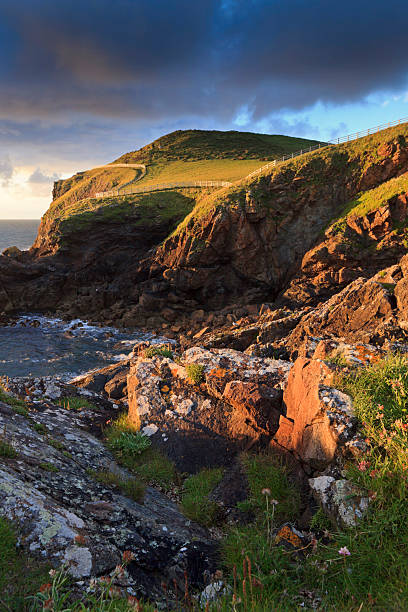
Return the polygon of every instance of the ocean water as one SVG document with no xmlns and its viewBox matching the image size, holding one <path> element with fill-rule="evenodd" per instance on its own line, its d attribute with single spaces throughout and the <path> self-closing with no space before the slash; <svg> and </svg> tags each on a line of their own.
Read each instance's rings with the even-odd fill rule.
<svg viewBox="0 0 408 612">
<path fill-rule="evenodd" d="M 100 327 L 78 320 L 67 322 L 58 319 L 33 314 L 22 316 L 14 326 L 0 327 L 0 376 L 16 377 L 21 376 L 57 376 L 63 379 L 68 379 L 93 369 L 103 367 L 128 356 L 137 341 L 149 341 L 153 343 L 168 343 L 169 340 L 141 332 L 133 332 L 106 327 Z"/>
<path fill-rule="evenodd" d="M 16 246 L 22 250 L 26 250 L 30 248 L 35 240 L 40 223 L 40 220 L 0 220 L 0 253 L 5 249 L 12 246 Z"/>
</svg>

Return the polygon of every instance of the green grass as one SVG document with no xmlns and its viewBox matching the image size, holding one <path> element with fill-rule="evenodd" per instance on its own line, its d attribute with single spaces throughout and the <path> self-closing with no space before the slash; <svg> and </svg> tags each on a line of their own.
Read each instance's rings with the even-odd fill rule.
<svg viewBox="0 0 408 612">
<path fill-rule="evenodd" d="M 289 491 L 292 486 L 282 472 L 276 472 L 277 464 L 272 469 L 272 477 L 264 478 L 270 468 L 258 463 L 257 456 L 245 460 L 252 498 L 255 492 L 257 496 L 250 506 L 255 513 L 255 521 L 251 525 L 231 529 L 223 545 L 223 558 L 231 586 L 234 584 L 233 567 L 236 573 L 236 594 L 247 602 L 247 610 L 294 610 L 302 600 L 301 593 L 304 589 L 321 597 L 321 610 L 408 610 L 408 559 L 406 552 L 408 541 L 408 416 L 408 363 L 405 357 L 391 356 L 369 367 L 338 376 L 337 385 L 352 395 L 356 414 L 361 422 L 363 434 L 368 443 L 368 451 L 361 456 L 349 461 L 346 467 L 347 476 L 371 497 L 370 509 L 366 516 L 355 528 L 333 531 L 321 509 L 312 520 L 311 529 L 326 531 L 325 539 L 316 542 L 316 550 L 308 547 L 302 556 L 283 549 L 267 536 L 268 528 L 266 501 L 275 496 L 279 502 L 269 519 L 275 527 L 290 514 L 290 507 L 282 512 L 283 506 L 290 498 Z M 250 590 L 248 579 L 248 560 L 250 560 L 255 583 L 263 587 Z M 337 551 L 346 545 L 351 555 L 343 559 Z M 271 490 L 271 496 L 263 496 L 258 490 L 265 485 Z M 244 572 L 247 576 L 245 592 L 243 586 Z M 221 607 L 222 611 L 229 609 L 226 601 Z"/>
<path fill-rule="evenodd" d="M 79 200 L 89 197 L 91 193 L 100 192 L 119 187 L 131 181 L 139 171 L 129 168 L 106 169 L 102 168 L 79 173 L 69 178 L 57 182 L 58 198 L 54 199 L 50 207 L 46 213 L 45 218 L 49 221 L 58 217 L 64 216 L 66 208 L 74 207 Z"/>
<path fill-rule="evenodd" d="M 99 222 L 108 223 L 125 223 L 134 228 L 147 227 L 168 226 L 169 233 L 191 212 L 195 204 L 194 197 L 170 190 L 163 192 L 155 192 L 143 195 L 131 195 L 123 197 L 87 200 L 79 204 L 66 209 L 59 225 L 59 240 L 61 245 L 70 244 L 71 235 L 75 235 L 79 232 L 88 231 L 90 227 Z"/>
<path fill-rule="evenodd" d="M 244 160 L 220 159 L 218 160 L 180 161 L 161 162 L 150 165 L 144 178 L 137 185 L 143 187 L 153 185 L 160 183 L 211 180 L 234 182 L 244 177 L 254 170 L 259 168 L 267 162 L 261 159 Z"/>
<path fill-rule="evenodd" d="M 48 444 L 49 444 L 57 450 L 64 451 L 64 444 L 61 442 L 51 438 L 50 438 L 47 440 Z"/>
<path fill-rule="evenodd" d="M 49 462 L 43 462 L 39 464 L 39 467 L 44 470 L 52 473 L 56 473 L 59 472 L 59 468 L 53 464 Z"/>
<path fill-rule="evenodd" d="M 241 454 L 241 461 L 248 481 L 249 489 L 249 495 L 247 500 L 238 504 L 242 510 L 252 512 L 256 516 L 263 515 L 265 508 L 265 494 L 261 492 L 269 489 L 271 499 L 276 499 L 278 503 L 274 511 L 274 515 L 276 519 L 284 519 L 288 520 L 295 517 L 299 508 L 299 494 L 297 488 L 289 481 L 287 473 L 282 464 L 276 456 L 268 453 L 256 455 L 247 453 Z"/>
<path fill-rule="evenodd" d="M 62 398 L 57 403 L 65 409 L 68 410 L 78 411 L 86 409 L 94 411 L 99 411 L 98 407 L 94 404 L 86 399 L 76 396 L 71 396 Z"/>
<path fill-rule="evenodd" d="M 220 468 L 209 469 L 205 468 L 198 473 L 187 478 L 184 482 L 181 503 L 181 507 L 183 512 L 188 518 L 205 526 L 210 526 L 214 524 L 219 516 L 220 510 L 219 505 L 214 502 L 209 500 L 209 495 L 221 480 L 223 472 Z"/>
<path fill-rule="evenodd" d="M 173 359 L 173 352 L 168 348 L 164 346 L 150 345 L 152 346 L 150 346 L 144 350 L 144 354 L 145 358 L 151 358 L 157 355 L 169 358 L 169 359 Z"/>
<path fill-rule="evenodd" d="M 190 380 L 196 384 L 200 384 L 204 379 L 204 366 L 200 364 L 188 364 L 185 366 L 186 372 Z"/>
<path fill-rule="evenodd" d="M 119 463 L 126 467 L 145 484 L 153 485 L 157 485 L 166 490 L 170 489 L 177 483 L 179 479 L 173 463 L 166 457 L 156 449 L 145 444 L 146 448 L 143 452 L 135 451 L 129 451 L 129 447 L 120 447 L 123 434 L 134 437 L 137 445 L 141 435 L 137 428 L 128 422 L 127 414 L 123 414 L 114 422 L 110 426 L 105 432 L 106 441 L 109 448 L 111 449 Z"/>
<path fill-rule="evenodd" d="M 0 457 L 7 458 L 15 458 L 18 454 L 14 447 L 0 437 Z"/>
<path fill-rule="evenodd" d="M 332 228 L 334 232 L 343 232 L 346 226 L 346 219 L 352 216 L 363 216 L 378 209 L 385 204 L 392 198 L 398 195 L 403 194 L 408 192 L 408 173 L 387 181 L 375 188 L 361 193 L 354 199 L 348 202 L 340 213 L 331 224 Z"/>
<path fill-rule="evenodd" d="M 253 170 L 263 165 L 266 161 L 317 142 L 285 136 L 275 136 L 242 132 L 226 132 L 191 130 L 173 132 L 137 151 L 125 154 L 115 162 L 120 163 L 144 163 L 148 164 L 146 176 L 140 180 L 140 187 L 165 182 L 177 182 L 203 180 L 223 180 L 231 182 L 240 179 Z M 78 173 L 70 178 L 57 182 L 56 196 L 45 216 L 45 220 L 49 222 L 56 219 L 65 219 L 88 212 L 104 209 L 112 199 L 92 199 L 91 193 L 104 191 L 121 186 L 133 179 L 137 170 L 124 168 L 110 169 L 104 168 Z M 164 208 L 174 207 L 175 192 L 167 192 L 158 195 Z M 142 195 L 144 204 L 155 208 L 155 200 Z M 134 196 L 127 196 L 127 201 L 130 197 L 135 209 L 138 203 Z M 139 207 L 145 221 L 150 216 Z M 120 206 L 124 198 L 113 198 Z M 103 213 L 107 221 L 110 214 Z M 192 211 L 192 204 L 185 215 Z"/>
<path fill-rule="evenodd" d="M 34 423 L 33 425 L 33 429 L 39 433 L 43 435 L 47 434 L 48 431 L 46 427 L 41 423 Z"/>
<path fill-rule="evenodd" d="M 0 609 L 6 611 L 25 612 L 30 610 L 31 606 L 27 598 L 35 593 L 39 588 L 41 584 L 49 582 L 48 565 L 32 559 L 17 549 L 17 535 L 14 528 L 10 522 L 4 518 L 0 516 Z"/>
<path fill-rule="evenodd" d="M 110 447 L 114 450 L 123 454 L 139 455 L 151 446 L 151 439 L 140 432 L 126 431 L 122 431 L 121 433 L 111 438 Z"/>
<path fill-rule="evenodd" d="M 128 497 L 139 503 L 143 502 L 145 491 L 145 487 L 143 483 L 138 480 L 133 478 L 125 480 L 121 479 L 118 475 L 106 470 L 96 471 L 90 470 L 90 475 L 98 482 L 104 485 L 118 488 Z"/>
<path fill-rule="evenodd" d="M 0 387 L 0 401 L 5 403 L 12 407 L 15 412 L 23 416 L 28 416 L 29 413 L 26 405 L 24 401 L 19 399 L 12 396 L 4 390 L 5 389 Z"/>
<path fill-rule="evenodd" d="M 278 156 L 305 148 L 318 142 L 305 139 L 279 135 L 260 134 L 248 132 L 231 131 L 179 130 L 166 135 L 139 150 L 125 154 L 115 161 L 125 163 L 143 163 L 147 164 L 180 161 L 187 162 L 205 160 L 266 160 L 273 159 Z"/>
<path fill-rule="evenodd" d="M 175 231 L 176 234 L 183 232 L 188 225 L 191 234 L 191 223 L 200 219 L 216 209 L 221 214 L 223 209 L 244 207 L 247 188 L 249 184 L 253 195 L 272 214 L 279 214 L 280 218 L 291 204 L 290 198 L 296 198 L 296 190 L 287 193 L 288 197 L 283 210 L 276 204 L 265 186 L 265 176 L 270 181 L 276 179 L 280 182 L 289 184 L 296 178 L 301 179 L 301 184 L 307 183 L 316 187 L 320 187 L 332 183 L 335 178 L 358 182 L 365 170 L 370 166 L 376 163 L 381 159 L 378 153 L 379 146 L 387 142 L 398 140 L 404 140 L 408 135 L 408 123 L 351 142 L 338 145 L 325 147 L 279 164 L 274 168 L 267 169 L 258 175 L 247 180 L 243 180 L 231 187 L 226 187 L 199 199 L 195 208 L 183 221 Z"/>
</svg>

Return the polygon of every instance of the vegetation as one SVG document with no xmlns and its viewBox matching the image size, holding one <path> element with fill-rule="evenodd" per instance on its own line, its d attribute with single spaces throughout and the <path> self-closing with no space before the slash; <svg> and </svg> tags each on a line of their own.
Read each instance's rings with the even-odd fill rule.
<svg viewBox="0 0 408 612">
<path fill-rule="evenodd" d="M 250 523 L 228 528 L 222 547 L 225 580 L 232 591 L 208 610 L 262 611 L 267 610 L 292 611 L 306 607 L 353 612 L 357 610 L 405 610 L 408 606 L 408 559 L 406 553 L 408 534 L 408 363 L 406 357 L 397 355 L 360 369 L 338 375 L 337 385 L 352 396 L 368 449 L 364 455 L 349 461 L 345 467 L 348 478 L 369 494 L 371 501 L 368 514 L 354 529 L 334 530 L 321 509 L 312 518 L 310 528 L 317 537 L 305 543 L 286 521 L 296 520 L 300 507 L 299 494 L 286 469 L 273 454 L 242 454 L 241 461 L 247 477 L 249 493 L 247 501 L 239 503 L 239 508 L 253 518 Z M 186 479 L 182 488 L 182 508 L 188 517 L 205 525 L 211 525 L 218 520 L 218 509 L 208 497 L 223 475 L 220 469 L 203 471 Z M 23 597 L 27 590 L 22 584 L 16 586 L 10 577 L 22 561 L 15 552 L 15 540 L 9 525 L 0 519 L 0 583 L 3 589 L 2 599 L 12 609 L 25 609 L 15 605 L 10 597 Z M 110 600 L 101 594 L 101 585 L 95 584 L 82 608 L 66 602 L 58 608 L 58 600 L 69 593 L 69 580 L 60 573 L 60 584 L 55 576 L 47 588 L 48 597 L 55 598 L 55 610 L 126 610 L 130 604 L 124 600 Z M 108 472 L 95 472 L 94 477 L 105 485 L 118 486 L 128 495 L 137 497 L 141 476 L 126 489 L 118 477 Z M 150 447 L 141 454 L 128 453 L 116 456 L 136 473 L 148 463 L 151 473 Z M 135 433 L 124 415 L 107 433 L 110 441 L 124 432 Z M 34 574 L 29 571 L 23 574 L 33 593 L 37 587 L 32 583 Z M 37 606 L 43 594 L 36 595 Z M 199 609 L 193 603 L 189 609 Z"/>
<path fill-rule="evenodd" d="M 204 379 L 204 366 L 200 364 L 187 364 L 185 367 L 188 376 L 190 380 L 196 384 L 200 384 Z"/>
<path fill-rule="evenodd" d="M 178 130 L 162 137 L 139 150 L 121 156 L 115 163 L 141 163 L 150 164 L 154 162 L 190 161 L 228 159 L 236 160 L 249 159 L 261 160 L 270 159 L 305 148 L 318 143 L 316 141 L 279 135 L 260 134 L 248 132 L 228 131 Z"/>
<path fill-rule="evenodd" d="M 70 243 L 70 236 L 78 232 L 87 230 L 96 223 L 125 223 L 134 228 L 161 225 L 168 228 L 169 233 L 191 212 L 195 204 L 194 198 L 172 190 L 164 192 L 155 192 L 142 195 L 133 195 L 117 198 L 110 198 L 87 200 L 78 205 L 66 209 L 62 215 L 58 231 L 61 245 Z"/>
<path fill-rule="evenodd" d="M 285 136 L 275 136 L 242 132 L 227 132 L 188 130 L 174 132 L 165 136 L 135 152 L 125 154 L 113 163 L 143 163 L 148 165 L 145 177 L 140 180 L 140 187 L 166 182 L 179 182 L 203 180 L 220 180 L 232 182 L 240 179 L 269 160 L 311 145 L 317 142 Z M 177 217 L 175 226 L 193 209 L 196 195 L 202 195 L 200 190 L 190 198 L 176 191 L 169 191 L 138 196 L 129 196 L 117 198 L 93 199 L 91 194 L 119 187 L 133 180 L 138 170 L 128 168 L 98 169 L 78 173 L 69 179 L 58 181 L 54 194 L 54 199 L 44 218 L 45 221 L 69 219 L 80 215 L 82 219 L 75 219 L 75 225 L 81 225 L 98 220 L 124 220 L 125 215 L 129 213 L 129 206 L 139 214 L 143 224 L 158 215 L 165 220 L 167 216 Z M 179 209 L 184 198 L 184 211 Z M 157 211 L 157 199 L 162 210 Z M 83 217 L 84 213 L 90 213 L 89 217 Z M 65 226 L 64 233 L 71 228 Z M 114 210 L 108 210 L 114 203 Z M 94 217 L 97 210 L 99 217 Z"/>
<path fill-rule="evenodd" d="M 173 359 L 173 353 L 169 348 L 165 346 L 152 345 L 150 346 L 144 350 L 144 356 L 147 358 L 151 358 L 157 355 L 169 358 L 169 359 Z"/>
<path fill-rule="evenodd" d="M 220 512 L 220 508 L 218 504 L 209 500 L 209 495 L 221 480 L 223 474 L 222 469 L 218 468 L 213 469 L 205 468 L 198 473 L 187 478 L 184 482 L 181 503 L 181 507 L 185 515 L 192 520 L 206 526 L 210 526 L 214 524 L 219 516 Z"/>
<path fill-rule="evenodd" d="M 176 233 L 182 232 L 191 220 L 197 220 L 203 217 L 213 210 L 222 210 L 232 206 L 237 207 L 245 205 L 246 183 L 250 183 L 252 192 L 257 194 L 257 198 L 260 202 L 264 201 L 266 207 L 270 206 L 270 198 L 264 198 L 264 183 L 265 177 L 279 177 L 280 181 L 291 182 L 295 179 L 301 179 L 301 183 L 307 183 L 315 185 L 325 184 L 333 181 L 334 176 L 339 175 L 346 177 L 359 179 L 366 169 L 382 159 L 379 150 L 384 143 L 399 140 L 403 142 L 408 135 L 408 124 L 402 124 L 393 128 L 353 141 L 334 146 L 327 146 L 279 164 L 275 167 L 266 169 L 261 173 L 247 180 L 242 180 L 231 187 L 224 188 L 198 199 L 196 206 L 177 228 Z M 294 192 L 287 197 L 297 197 Z M 290 205 L 289 199 L 284 206 Z M 279 210 L 273 212 L 281 214 Z"/>
<path fill-rule="evenodd" d="M 19 611 L 24 612 L 30 609 L 26 598 L 38 591 L 41 584 L 48 582 L 48 573 L 49 566 L 32 559 L 17 549 L 17 535 L 14 528 L 9 521 L 0 516 L 0 609 L 7 611 Z"/>
<path fill-rule="evenodd" d="M 59 468 L 53 464 L 49 462 L 43 462 L 39 464 L 39 467 L 44 470 L 50 472 L 55 472 L 53 473 L 59 472 Z"/>
<path fill-rule="evenodd" d="M 133 478 L 129 479 L 123 479 L 114 473 L 106 470 L 96 471 L 90 470 L 90 474 L 95 480 L 104 485 L 118 488 L 128 497 L 139 503 L 142 503 L 144 498 L 145 488 L 144 484 L 138 480 Z"/>
<path fill-rule="evenodd" d="M 247 500 L 239 503 L 240 509 L 251 512 L 256 516 L 263 514 L 265 506 L 265 495 L 261 492 L 268 489 L 272 498 L 279 501 L 279 505 L 274 513 L 276 519 L 280 519 L 284 518 L 287 520 L 293 519 L 296 515 L 298 511 L 300 502 L 297 488 L 289 482 L 287 473 L 281 462 L 272 454 L 267 453 L 257 455 L 245 453 L 241 455 L 241 462 L 244 468 L 249 487 L 249 495 Z"/>
<path fill-rule="evenodd" d="M 79 396 L 68 396 L 70 397 L 65 397 L 59 400 L 58 404 L 65 408 L 67 410 L 80 411 L 86 409 L 94 411 L 98 411 L 98 407 L 96 405 L 84 398 Z"/>
<path fill-rule="evenodd" d="M 144 442 L 145 448 L 142 452 L 129 450 L 129 446 L 120 448 L 122 438 L 125 433 L 127 441 L 131 435 L 135 440 L 134 444 L 136 448 L 140 449 L 140 433 L 137 427 L 133 425 L 129 422 L 127 414 L 124 414 L 112 423 L 105 433 L 108 446 L 111 448 L 118 462 L 126 467 L 145 484 L 154 484 L 166 490 L 170 489 L 179 480 L 174 465 L 170 460 L 157 450 Z"/>
<path fill-rule="evenodd" d="M 339 376 L 338 385 L 353 396 L 356 413 L 361 422 L 368 447 L 367 453 L 347 464 L 347 477 L 368 493 L 371 499 L 370 509 L 365 519 L 354 528 L 335 531 L 321 509 L 312 518 L 310 529 L 321 537 L 307 547 L 303 557 L 284 548 L 276 540 L 276 528 L 285 517 L 296 516 L 299 497 L 284 471 L 271 457 L 243 456 L 251 494 L 248 502 L 239 505 L 243 509 L 252 509 L 256 520 L 248 526 L 232 528 L 224 543 L 224 563 L 236 601 L 242 601 L 242 609 L 255 610 L 294 610 L 309 604 L 314 600 L 318 609 L 351 611 L 371 609 L 404 610 L 408 608 L 408 561 L 405 551 L 408 540 L 408 489 L 407 482 L 408 458 L 408 363 L 405 357 L 392 356 L 365 369 L 359 369 Z M 220 610 L 227 610 L 231 600 L 228 596 Z"/>
<path fill-rule="evenodd" d="M 33 429 L 39 433 L 44 435 L 47 434 L 47 428 L 41 423 L 34 423 L 33 425 Z"/>
<path fill-rule="evenodd" d="M 354 199 L 348 202 L 338 216 L 332 223 L 332 230 L 337 233 L 343 232 L 346 226 L 346 219 L 352 216 L 363 216 L 381 207 L 394 197 L 408 192 L 408 172 L 402 175 L 385 182 L 373 189 L 361 193 Z"/>
<path fill-rule="evenodd" d="M 0 457 L 7 458 L 14 458 L 16 457 L 18 453 L 17 452 L 12 445 L 11 445 L 6 441 L 0 437 Z"/>
<path fill-rule="evenodd" d="M 111 439 L 110 445 L 113 450 L 120 452 L 123 454 L 140 454 L 146 450 L 151 446 L 151 440 L 141 432 L 126 431 L 122 431 L 119 435 Z"/>
<path fill-rule="evenodd" d="M 28 410 L 26 405 L 24 401 L 14 397 L 7 392 L 3 382 L 0 386 L 0 401 L 5 403 L 9 405 L 17 414 L 24 416 L 28 416 Z"/>
<path fill-rule="evenodd" d="M 53 201 L 45 217 L 48 220 L 64 215 L 65 209 L 69 207 L 75 207 L 76 203 L 84 198 L 88 198 L 91 193 L 101 192 L 124 185 L 135 178 L 139 171 L 135 169 L 122 167 L 114 169 L 98 168 L 84 172 L 80 172 L 68 179 L 57 181 Z"/>
</svg>

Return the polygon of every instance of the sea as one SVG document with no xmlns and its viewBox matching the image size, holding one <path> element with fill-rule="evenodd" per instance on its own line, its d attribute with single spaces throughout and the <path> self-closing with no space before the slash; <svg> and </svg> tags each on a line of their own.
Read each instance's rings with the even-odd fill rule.
<svg viewBox="0 0 408 612">
<path fill-rule="evenodd" d="M 40 220 L 36 219 L 37 220 L 0 220 L 0 253 L 5 249 L 12 246 L 16 246 L 21 250 L 26 250 L 31 247 L 36 237 L 40 223 Z"/>
<path fill-rule="evenodd" d="M 34 313 L 23 313 L 12 325 L 0 327 L 0 377 L 43 376 L 55 376 L 60 379 L 66 380 L 91 370 L 108 365 L 113 362 L 126 358 L 136 344 L 140 341 L 160 342 L 167 341 L 143 332 L 120 330 L 113 328 L 99 326 L 79 319 L 67 321 Z M 15 246 L 23 250 L 29 249 L 35 240 L 40 222 L 39 220 L 0 220 L 0 254 L 6 247 Z"/>
</svg>

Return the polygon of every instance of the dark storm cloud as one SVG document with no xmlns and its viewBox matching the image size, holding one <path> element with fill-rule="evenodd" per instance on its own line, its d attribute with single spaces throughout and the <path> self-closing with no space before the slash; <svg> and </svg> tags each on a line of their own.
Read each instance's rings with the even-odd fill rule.
<svg viewBox="0 0 408 612">
<path fill-rule="evenodd" d="M 0 7 L 0 118 L 19 121 L 29 118 L 61 118 L 67 115 L 127 118 L 147 122 L 167 120 L 174 121 L 181 117 L 207 117 L 222 121 L 230 121 L 244 104 L 256 120 L 285 109 L 302 109 L 318 101 L 338 103 L 355 100 L 376 90 L 397 89 L 406 86 L 408 73 L 407 38 L 408 4 L 402 0 L 390 0 L 386 3 L 375 0 L 345 0 L 341 3 L 321 0 L 98 0 L 2 0 Z"/>
</svg>

